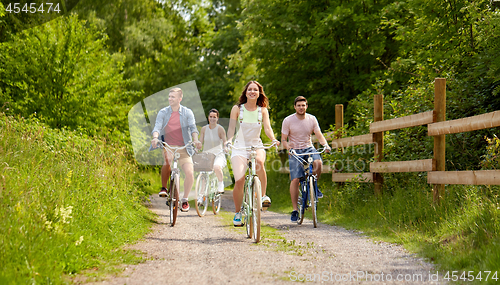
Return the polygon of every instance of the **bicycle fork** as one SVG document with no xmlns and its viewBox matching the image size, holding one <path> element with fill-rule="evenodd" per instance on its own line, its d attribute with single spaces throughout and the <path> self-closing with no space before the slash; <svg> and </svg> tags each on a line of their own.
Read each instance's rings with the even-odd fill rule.
<svg viewBox="0 0 500 285">
<path fill-rule="evenodd" d="M 316 179 L 316 175 L 311 175 L 302 181 L 300 187 L 301 187 L 301 191 L 302 197 L 297 201 L 300 203 L 304 203 L 304 209 L 305 209 L 312 206 L 311 195 L 310 191 L 315 191 L 315 197 L 317 197 L 318 190 L 318 188 L 317 183 L 313 183 Z M 311 189 L 310 184 L 311 180 L 312 181 L 314 189 Z M 314 202 L 315 203 L 317 202 L 317 198 L 316 198 Z"/>
</svg>

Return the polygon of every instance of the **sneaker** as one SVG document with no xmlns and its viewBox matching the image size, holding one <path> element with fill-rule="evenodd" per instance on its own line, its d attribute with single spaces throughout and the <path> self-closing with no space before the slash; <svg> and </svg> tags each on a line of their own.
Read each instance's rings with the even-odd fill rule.
<svg viewBox="0 0 500 285">
<path fill-rule="evenodd" d="M 218 185 L 218 193 L 223 194 L 224 192 L 224 184 L 223 182 L 219 182 Z"/>
<path fill-rule="evenodd" d="M 168 193 L 167 194 L 167 189 L 164 187 L 162 187 L 160 192 L 159 193 L 159 197 L 167 197 Z"/>
<path fill-rule="evenodd" d="M 267 208 L 271 206 L 271 200 L 266 194 L 264 197 L 263 195 L 261 202 L 262 200 L 262 206 L 263 208 Z"/>
<path fill-rule="evenodd" d="M 188 212 L 190 208 L 188 201 L 183 198 L 182 200 L 182 204 L 180 210 L 183 212 Z"/>
<path fill-rule="evenodd" d="M 292 211 L 291 216 L 291 221 L 293 222 L 297 222 L 298 220 L 298 218 L 299 214 L 297 210 L 293 210 L 295 211 Z"/>
<path fill-rule="evenodd" d="M 242 226 L 245 224 L 242 221 L 242 215 L 239 211 L 238 213 L 236 213 L 233 219 L 233 225 L 236 227 Z"/>
</svg>

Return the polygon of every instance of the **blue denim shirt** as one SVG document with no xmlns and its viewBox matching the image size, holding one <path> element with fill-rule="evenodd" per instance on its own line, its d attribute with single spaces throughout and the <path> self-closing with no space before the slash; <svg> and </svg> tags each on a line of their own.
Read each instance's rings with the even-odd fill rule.
<svg viewBox="0 0 500 285">
<path fill-rule="evenodd" d="M 192 133 L 199 133 L 196 127 L 194 113 L 188 108 L 180 105 L 179 112 L 180 121 L 182 133 L 184 144 L 188 144 L 192 139 Z M 154 132 L 158 132 L 160 136 L 165 135 L 164 130 L 168 123 L 172 113 L 172 108 L 169 106 L 160 110 L 157 116 L 154 129 L 153 128 L 152 135 Z M 186 149 L 189 155 L 191 156 L 196 152 L 192 146 L 188 146 Z"/>
</svg>

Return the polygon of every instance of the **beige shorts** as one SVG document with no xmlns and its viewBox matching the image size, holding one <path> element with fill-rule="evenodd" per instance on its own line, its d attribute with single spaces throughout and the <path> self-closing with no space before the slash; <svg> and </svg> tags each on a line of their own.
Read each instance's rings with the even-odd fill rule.
<svg viewBox="0 0 500 285">
<path fill-rule="evenodd" d="M 176 152 L 180 154 L 180 156 L 178 160 L 178 167 L 181 168 L 186 163 L 194 164 L 193 163 L 192 158 L 188 154 L 186 149 L 185 148 Z M 173 161 L 173 153 L 175 153 L 171 150 L 167 150 L 163 149 L 164 158 L 166 162 L 170 165 L 172 165 Z M 171 146 L 174 147 L 180 147 L 178 146 Z"/>
</svg>

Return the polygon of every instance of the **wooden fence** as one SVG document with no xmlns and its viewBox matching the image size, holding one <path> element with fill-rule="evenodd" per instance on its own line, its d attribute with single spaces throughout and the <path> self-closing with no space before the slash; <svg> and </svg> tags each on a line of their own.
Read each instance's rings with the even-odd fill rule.
<svg viewBox="0 0 500 285">
<path fill-rule="evenodd" d="M 370 163 L 370 172 L 360 173 L 342 173 L 332 170 L 332 182 L 350 182 L 355 181 L 373 183 L 376 195 L 382 194 L 383 173 L 406 172 L 427 172 L 427 182 L 433 185 L 433 197 L 436 202 L 444 196 L 444 184 L 485 185 L 500 185 L 500 170 L 460 171 L 445 171 L 445 138 L 446 134 L 460 133 L 500 126 L 500 111 L 454 120 L 446 121 L 446 78 L 435 78 L 434 109 L 435 110 L 387 120 L 383 120 L 383 95 L 374 95 L 374 122 L 370 124 L 370 134 L 342 138 L 338 137 L 331 141 L 332 149 L 337 149 L 341 151 L 345 148 L 358 145 L 375 144 L 374 155 L 375 162 Z M 434 141 L 433 158 L 429 159 L 406 161 L 383 161 L 383 132 L 406 128 L 427 125 L 428 135 L 433 137 Z M 335 128 L 339 131 L 343 126 L 343 105 L 336 105 Z M 327 137 L 333 135 L 329 133 Z M 330 171 L 326 169 L 322 172 Z"/>
</svg>

